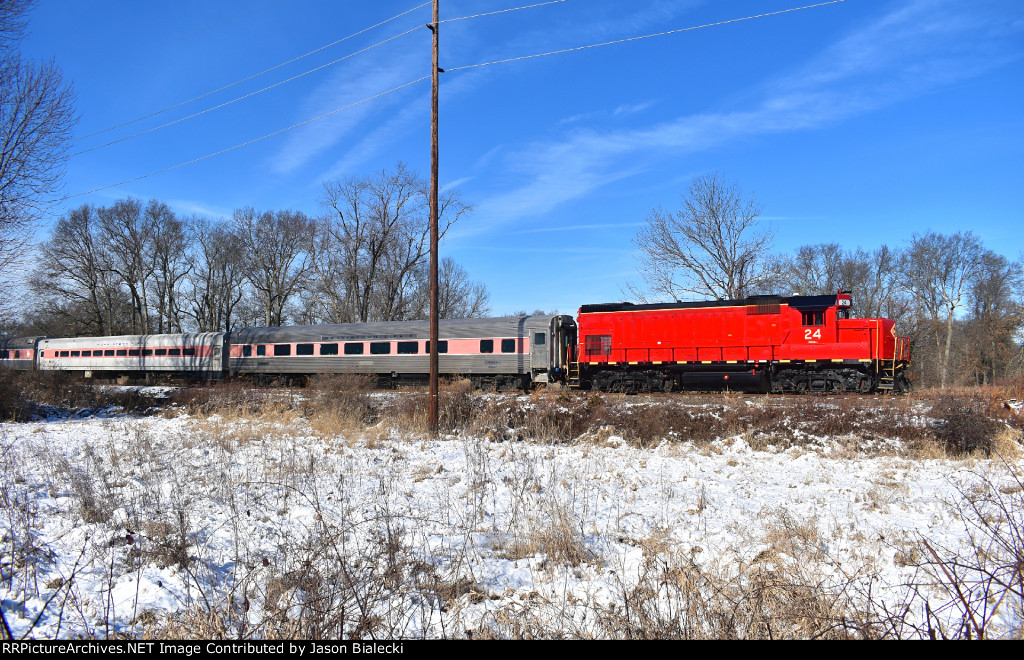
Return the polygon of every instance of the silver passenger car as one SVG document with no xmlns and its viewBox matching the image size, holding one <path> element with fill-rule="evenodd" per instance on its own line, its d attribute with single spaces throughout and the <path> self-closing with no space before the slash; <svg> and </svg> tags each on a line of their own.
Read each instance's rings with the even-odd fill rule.
<svg viewBox="0 0 1024 660">
<path fill-rule="evenodd" d="M 116 374 L 163 373 L 174 373 L 204 378 L 220 378 L 224 375 L 225 333 L 198 333 L 192 334 L 129 335 L 102 337 L 62 338 L 43 339 L 38 342 L 37 369 L 78 372 L 88 377 L 101 371 L 105 376 Z"/>
<path fill-rule="evenodd" d="M 429 321 L 410 321 L 285 327 L 249 328 L 229 334 L 229 374 L 274 377 L 350 372 L 373 374 L 393 382 L 416 382 L 425 380 L 429 373 Z M 445 320 L 439 322 L 439 371 L 442 375 L 468 377 L 481 387 L 527 387 L 535 383 L 548 382 L 564 371 L 564 357 L 556 336 L 563 326 L 575 327 L 572 316 L 535 316 Z"/>
<path fill-rule="evenodd" d="M 34 336 L 32 337 L 16 337 L 0 339 L 0 369 L 26 371 L 35 369 L 35 361 L 38 342 L 45 337 Z"/>
</svg>

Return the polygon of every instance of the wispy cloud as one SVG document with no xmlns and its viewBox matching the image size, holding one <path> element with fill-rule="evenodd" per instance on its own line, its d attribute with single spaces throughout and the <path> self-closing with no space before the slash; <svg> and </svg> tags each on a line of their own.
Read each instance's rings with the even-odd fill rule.
<svg viewBox="0 0 1024 660">
<path fill-rule="evenodd" d="M 359 102 L 414 80 L 422 75 L 421 60 L 409 51 L 397 51 L 393 48 L 387 50 L 387 57 L 370 55 L 333 73 L 298 105 L 297 118 L 306 119 L 322 115 Z M 357 105 L 337 114 L 295 130 L 271 161 L 274 173 L 283 174 L 293 172 L 329 150 L 369 120 L 379 120 L 382 109 L 401 104 L 404 96 L 416 93 L 415 87 Z M 388 131 L 386 124 L 376 132 Z"/>
<path fill-rule="evenodd" d="M 621 105 L 615 108 L 611 114 L 615 117 L 620 117 L 640 113 L 654 105 L 653 101 L 644 102 L 635 104 Z"/>
<path fill-rule="evenodd" d="M 214 219 L 229 217 L 233 214 L 233 210 L 224 209 L 191 200 L 179 199 L 168 199 L 167 202 L 169 206 L 177 212 L 187 215 L 196 215 Z"/>
<path fill-rule="evenodd" d="M 628 228 L 641 226 L 644 223 L 634 222 L 629 223 L 584 224 L 568 225 L 560 225 L 535 228 L 513 232 L 513 234 L 527 234 L 557 232 L 576 231 L 581 231 L 594 229 L 605 230 L 616 228 Z"/>
<path fill-rule="evenodd" d="M 297 130 L 273 158 L 272 169 L 277 174 L 292 173 L 343 142 L 348 142 L 343 155 L 314 177 L 319 181 L 346 176 L 359 171 L 363 165 L 408 135 L 411 126 L 418 126 L 424 115 L 424 104 L 409 100 L 412 95 L 419 101 L 424 89 L 415 87 L 391 97 L 374 100 Z M 456 44 L 448 66 L 484 61 L 550 48 L 553 44 L 578 45 L 589 41 L 633 34 L 676 17 L 698 5 L 705 4 L 706 0 L 658 0 L 638 10 L 633 4 L 603 3 L 592 12 L 589 20 L 580 23 L 577 12 L 571 12 L 563 19 L 553 12 L 553 21 L 533 21 L 534 26 L 513 39 L 491 43 L 479 39 L 479 34 L 458 22 L 446 25 L 446 43 Z M 359 61 L 358 66 L 349 65 L 335 73 L 300 104 L 302 117 L 319 116 L 417 78 L 423 71 L 422 56 L 407 49 L 396 55 L 389 45 L 386 55 L 373 52 Z M 450 80 L 445 80 L 445 98 L 448 103 L 470 94 L 488 77 L 481 72 L 471 71 Z M 600 112 L 604 116 L 622 117 L 643 111 L 653 102 L 642 102 Z M 352 136 L 365 127 L 367 132 L 352 141 Z"/>
<path fill-rule="evenodd" d="M 639 173 L 664 156 L 700 151 L 713 146 L 758 135 L 813 129 L 848 119 L 903 100 L 926 94 L 944 85 L 974 76 L 1020 57 L 1021 21 L 1007 25 L 1000 10 L 1006 3 L 964 3 L 953 0 L 912 0 L 846 36 L 800 69 L 764 85 L 759 94 L 761 100 L 747 108 L 688 115 L 636 130 L 577 130 L 568 138 L 554 142 L 538 142 L 506 157 L 526 180 L 519 188 L 495 195 L 479 203 L 477 216 L 487 220 L 460 228 L 466 234 L 488 231 L 528 216 L 544 213 L 565 202 L 591 193 L 601 185 Z"/>
</svg>

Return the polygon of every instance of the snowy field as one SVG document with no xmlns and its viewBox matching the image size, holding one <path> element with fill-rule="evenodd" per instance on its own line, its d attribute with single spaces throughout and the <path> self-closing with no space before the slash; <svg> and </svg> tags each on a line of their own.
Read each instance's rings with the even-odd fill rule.
<svg viewBox="0 0 1024 660">
<path fill-rule="evenodd" d="M 869 452 L 849 449 L 849 441 L 821 436 L 785 449 L 761 443 L 752 449 L 745 434 L 697 444 L 678 439 L 641 448 L 606 428 L 569 443 L 490 440 L 487 433 L 450 435 L 438 441 L 379 422 L 370 428 L 325 434 L 301 416 L 190 415 L 168 412 L 143 418 L 106 414 L 0 425 L 2 498 L 2 603 L 4 617 L 15 639 L 128 636 L 393 638 L 400 637 L 902 637 L 957 636 L 1022 637 L 1022 586 L 997 570 L 1020 557 L 1022 459 L 909 457 L 897 447 Z"/>
</svg>

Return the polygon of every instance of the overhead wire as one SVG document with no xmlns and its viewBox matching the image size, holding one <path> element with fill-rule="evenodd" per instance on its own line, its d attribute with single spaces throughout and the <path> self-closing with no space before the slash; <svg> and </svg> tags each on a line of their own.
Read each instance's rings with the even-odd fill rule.
<svg viewBox="0 0 1024 660">
<path fill-rule="evenodd" d="M 650 34 L 517 57 L 444 69 L 449 72 L 518 61 L 618 44 L 730 24 L 846 2 L 848 0 L 829 0 L 824 2 L 754 15 Z M 432 78 L 428 75 L 408 82 L 380 93 L 293 125 L 206 155 L 117 183 L 63 197 L 61 201 L 88 195 L 178 169 L 252 144 L 304 126 Z M 558 3 L 567 0 L 552 0 L 548 2 L 511 9 L 448 20 L 459 20 Z M 409 33 L 407 32 L 385 41 L 389 41 Z"/>
<path fill-rule="evenodd" d="M 264 70 L 195 97 L 149 113 L 131 120 L 75 138 L 75 142 L 81 140 L 124 127 L 183 106 L 213 95 L 254 79 L 310 56 L 398 19 L 431 4 L 433 0 L 428 0 L 415 7 L 345 37 L 283 62 Z"/>
<path fill-rule="evenodd" d="M 415 84 L 431 78 L 431 76 L 427 75 L 337 109 L 293 125 L 221 150 L 211 153 L 159 170 L 135 177 L 113 184 L 96 188 L 92 190 L 63 197 L 60 201 L 64 201 L 124 185 L 193 164 L 226 153 L 287 132 L 301 127 L 395 92 Z"/>
<path fill-rule="evenodd" d="M 287 132 L 418 83 L 430 77 L 425 76 L 378 94 L 288 127 L 203 156 L 117 183 L 62 197 L 61 202 L 130 183 L 202 161 Z M 327 67 L 415 31 L 422 26 L 409 30 L 316 68 L 243 96 L 182 118 L 99 146 L 73 153 L 71 157 L 79 155 L 150 133 L 250 97 Z M 131 124 L 206 97 L 252 79 L 382 25 L 430 4 L 429 1 L 361 31 L 249 77 L 200 96 L 114 127 L 90 134 L 92 136 Z M 474 15 L 447 19 L 443 22 L 463 20 L 560 3 L 568 0 L 550 0 L 550 1 Z"/>
<path fill-rule="evenodd" d="M 449 72 L 524 60 L 612 45 L 686 32 L 783 14 L 830 5 L 846 2 L 848 0 L 831 0 L 809 5 L 731 19 L 644 35 L 546 52 L 468 65 L 445 68 L 445 72 Z"/>
<path fill-rule="evenodd" d="M 244 95 L 194 113 L 136 133 L 70 154 L 69 158 L 81 155 L 136 138 L 211 112 L 275 88 L 329 67 L 363 53 L 418 30 L 422 27 L 418 26 L 337 59 Z"/>
<path fill-rule="evenodd" d="M 421 25 L 378 42 L 372 45 L 262 88 L 191 114 L 108 142 L 71 153 L 68 157 L 72 158 L 124 142 L 186 121 L 244 100 L 317 72 L 419 30 Z M 126 126 L 193 102 L 253 79 L 366 32 L 423 7 L 431 3 L 427 2 L 384 21 L 336 41 L 236 82 L 205 94 L 119 125 L 80 137 L 76 141 Z M 567 0 L 550 0 L 546 2 L 449 19 L 440 22 L 459 21 L 566 2 Z"/>
<path fill-rule="evenodd" d="M 499 10 L 477 14 L 441 20 L 440 23 L 446 23 L 477 18 L 489 16 L 538 7 L 565 2 L 569 0 L 550 0 L 548 1 L 525 6 Z"/>
</svg>

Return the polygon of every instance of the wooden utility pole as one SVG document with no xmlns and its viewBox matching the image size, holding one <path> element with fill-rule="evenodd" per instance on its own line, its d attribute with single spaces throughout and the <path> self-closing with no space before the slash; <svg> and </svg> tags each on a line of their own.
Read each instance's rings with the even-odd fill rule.
<svg viewBox="0 0 1024 660">
<path fill-rule="evenodd" d="M 433 0 L 432 24 L 428 25 L 432 32 L 432 73 L 431 118 L 430 233 L 430 312 L 429 407 L 428 413 L 430 434 L 436 437 L 438 433 L 439 421 L 438 403 L 439 345 L 438 294 L 438 243 L 439 239 L 438 218 L 438 130 L 439 66 L 439 0 Z"/>
</svg>

